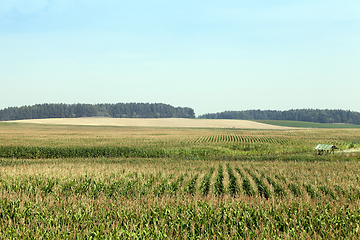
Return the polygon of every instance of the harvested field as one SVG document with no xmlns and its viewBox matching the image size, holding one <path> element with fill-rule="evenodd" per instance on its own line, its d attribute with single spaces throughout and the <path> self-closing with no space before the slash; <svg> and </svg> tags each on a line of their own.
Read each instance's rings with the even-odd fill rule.
<svg viewBox="0 0 360 240">
<path fill-rule="evenodd" d="M 76 125 L 83 125 L 106 126 L 126 126 L 149 127 L 177 127 L 200 128 L 228 128 L 251 129 L 266 129 L 279 130 L 296 129 L 291 127 L 278 126 L 245 120 L 219 119 L 195 119 L 173 118 L 53 118 L 51 119 L 34 119 L 22 120 L 8 121 L 8 122 L 31 123 L 35 124 Z"/>
</svg>

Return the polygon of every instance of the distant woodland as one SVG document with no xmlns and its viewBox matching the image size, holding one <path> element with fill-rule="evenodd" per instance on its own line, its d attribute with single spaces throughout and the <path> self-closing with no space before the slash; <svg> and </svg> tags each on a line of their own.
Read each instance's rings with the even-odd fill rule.
<svg viewBox="0 0 360 240">
<path fill-rule="evenodd" d="M 308 109 L 298 109 L 296 110 L 279 111 L 273 110 L 256 110 L 234 111 L 227 111 L 216 113 L 210 113 L 199 116 L 199 118 L 214 119 L 232 119 L 255 120 L 279 120 L 302 121 L 322 123 L 341 123 L 356 124 L 360 124 L 360 114 L 359 112 L 340 110 L 330 110 Z"/>
<path fill-rule="evenodd" d="M 99 117 L 124 118 L 195 118 L 195 113 L 193 109 L 188 107 L 174 107 L 170 105 L 161 103 L 128 103 L 106 104 L 82 104 L 40 104 L 29 106 L 15 107 L 11 107 L 0 110 L 0 121 L 28 119 L 59 118 Z M 323 123 L 337 123 L 360 124 L 360 113 L 353 111 L 339 110 L 301 109 L 280 111 L 276 110 L 259 110 L 227 111 L 201 115 L 197 118 L 212 119 L 232 119 L 255 120 L 280 120 L 301 121 Z"/>
<path fill-rule="evenodd" d="M 103 116 L 101 117 L 124 118 L 195 118 L 195 114 L 193 108 L 183 107 L 174 107 L 168 104 L 156 103 L 118 103 L 116 104 L 70 104 L 39 104 L 31 106 L 11 107 L 1 110 L 0 111 L 0 121 L 14 120 L 31 119 L 56 118 L 69 118 L 90 117 Z"/>
</svg>

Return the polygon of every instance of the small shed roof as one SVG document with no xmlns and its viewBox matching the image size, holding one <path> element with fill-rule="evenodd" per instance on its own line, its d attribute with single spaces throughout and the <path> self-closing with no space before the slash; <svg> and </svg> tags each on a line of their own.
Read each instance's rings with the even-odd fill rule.
<svg viewBox="0 0 360 240">
<path fill-rule="evenodd" d="M 334 145 L 322 144 L 318 144 L 315 148 L 315 149 L 320 150 L 330 150 L 334 148 L 332 147 L 336 147 Z"/>
</svg>

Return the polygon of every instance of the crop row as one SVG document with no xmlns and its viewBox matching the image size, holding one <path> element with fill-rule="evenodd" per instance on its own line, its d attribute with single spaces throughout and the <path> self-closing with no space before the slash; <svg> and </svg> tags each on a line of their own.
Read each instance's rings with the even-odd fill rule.
<svg viewBox="0 0 360 240">
<path fill-rule="evenodd" d="M 85 169 L 75 174 L 67 173 L 53 174 L 58 171 L 71 169 L 77 164 L 68 162 L 65 168 L 63 162 L 51 160 L 13 160 L 24 165 L 3 166 L 0 173 L 0 239 L 190 239 L 355 239 L 359 239 L 360 214 L 357 163 L 351 162 L 333 164 L 332 162 L 313 163 L 261 162 L 256 163 L 250 162 L 216 162 L 190 160 L 186 161 L 164 160 L 121 159 L 121 164 L 108 163 L 108 169 L 103 166 L 108 159 L 100 159 L 102 164 L 87 162 L 81 165 L 93 164 L 94 171 L 90 173 Z M 333 167 L 340 170 L 333 175 L 321 169 Z M 41 168 L 37 173 L 32 172 L 37 168 Z M 341 174 L 340 178 L 330 178 Z M 309 177 L 300 178 L 304 174 Z M 297 171 L 298 166 L 302 171 Z"/>
<path fill-rule="evenodd" d="M 203 136 L 198 138 L 195 142 L 198 143 L 282 143 L 286 142 L 286 140 L 282 138 L 271 136 L 254 136 L 238 135 L 232 134 L 230 135 L 219 135 Z"/>
<path fill-rule="evenodd" d="M 151 158 L 182 157 L 200 157 L 213 156 L 218 152 L 209 148 L 165 148 L 127 147 L 123 146 L 115 147 L 108 146 L 86 147 L 37 147 L 15 146 L 0 146 L 0 158 L 34 159 L 39 158 L 89 158 L 108 157 L 106 158 L 115 157 L 127 157 Z"/>
<path fill-rule="evenodd" d="M 160 172 L 156 175 L 152 174 L 139 174 L 135 172 L 127 174 L 120 174 L 116 177 L 102 179 L 89 176 L 83 176 L 76 178 L 65 179 L 57 178 L 51 178 L 43 176 L 24 176 L 21 178 L 0 178 L 0 193 L 37 194 L 44 196 L 51 194 L 56 194 L 64 196 L 73 196 L 84 195 L 92 198 L 96 198 L 101 195 L 113 198 L 123 197 L 128 198 L 136 198 L 140 196 L 154 196 L 158 197 L 165 196 L 187 195 L 192 196 L 208 196 L 211 192 L 215 196 L 220 197 L 228 194 L 234 197 L 245 195 L 252 197 L 258 196 L 265 199 L 274 198 L 285 198 L 291 195 L 298 198 L 303 198 L 307 196 L 310 198 L 321 198 L 325 196 L 333 200 L 347 199 L 350 200 L 360 199 L 360 192 L 358 188 L 354 187 L 345 188 L 338 185 L 334 185 L 314 184 L 288 181 L 283 177 L 262 174 L 255 170 L 235 166 L 234 171 L 230 164 L 226 164 L 226 175 L 222 163 L 217 167 L 217 171 L 214 177 L 215 167 L 213 166 L 205 175 L 201 172 L 191 174 L 183 173 L 177 176 L 173 174 L 164 177 Z"/>
<path fill-rule="evenodd" d="M 21 200 L 13 200 L 0 197 L 0 234 L 2 239 L 170 239 L 282 239 L 358 239 L 360 235 L 358 229 L 360 222 L 360 210 L 347 205 L 343 206 L 336 204 L 324 204 L 312 205 L 304 203 L 288 202 L 281 202 L 275 206 L 265 206 L 261 207 L 242 202 L 226 204 L 221 201 L 219 204 L 196 200 L 190 202 L 182 201 L 158 205 L 154 202 L 136 202 L 130 206 L 124 201 L 88 200 L 76 201 L 76 199 L 52 199 L 48 201 L 39 201 L 34 197 Z"/>
</svg>

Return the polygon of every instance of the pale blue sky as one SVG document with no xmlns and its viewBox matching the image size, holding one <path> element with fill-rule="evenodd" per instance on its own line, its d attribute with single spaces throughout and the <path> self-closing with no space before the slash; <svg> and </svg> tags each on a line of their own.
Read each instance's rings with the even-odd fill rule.
<svg viewBox="0 0 360 240">
<path fill-rule="evenodd" d="M 177 106 L 192 106 L 197 114 L 227 110 L 319 108 L 360 110 L 360 1 L 309 1 L 229 1 L 225 1 L 118 0 L 6 0 L 0 2 L 0 109 L 13 106 L 31 105 L 39 103 L 70 103 L 162 102 Z"/>
</svg>

